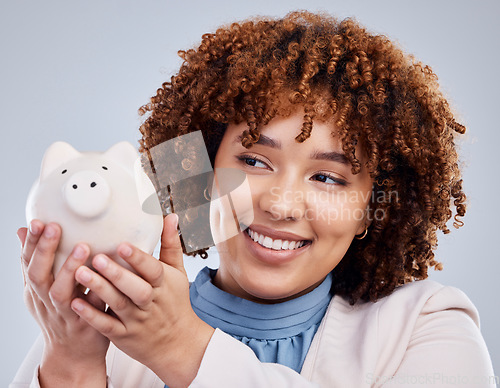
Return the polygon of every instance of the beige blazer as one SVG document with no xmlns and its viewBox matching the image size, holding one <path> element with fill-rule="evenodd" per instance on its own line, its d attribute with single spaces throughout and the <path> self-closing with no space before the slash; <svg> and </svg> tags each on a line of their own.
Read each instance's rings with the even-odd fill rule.
<svg viewBox="0 0 500 388">
<path fill-rule="evenodd" d="M 296 387 L 404 387 L 426 385 L 442 387 L 495 387 L 495 378 L 490 357 L 479 329 L 479 318 L 476 308 L 462 291 L 430 280 L 424 280 L 406 284 L 398 288 L 390 295 L 374 303 L 358 303 L 352 306 L 342 297 L 334 296 L 314 338 L 300 374 L 284 366 L 259 361 L 251 349 L 237 340 L 217 329 L 211 339 L 192 387 L 285 388 Z M 148 368 L 129 357 L 111 344 L 107 357 L 108 386 L 118 388 L 163 388 L 163 382 Z M 38 387 L 38 367 L 43 349 L 43 340 L 38 338 L 20 368 L 10 388 Z"/>
</svg>

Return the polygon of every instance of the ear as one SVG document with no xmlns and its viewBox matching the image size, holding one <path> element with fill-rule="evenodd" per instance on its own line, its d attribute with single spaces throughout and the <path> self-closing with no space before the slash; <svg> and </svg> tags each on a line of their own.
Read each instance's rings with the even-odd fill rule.
<svg viewBox="0 0 500 388">
<path fill-rule="evenodd" d="M 134 174 L 137 191 L 140 204 L 143 211 L 148 214 L 158 215 L 162 215 L 162 212 L 157 193 L 153 184 L 147 175 L 143 170 L 140 158 L 137 158 L 134 164 Z"/>
<path fill-rule="evenodd" d="M 60 141 L 52 144 L 46 151 L 43 158 L 42 163 L 40 175 L 40 181 L 44 180 L 51 173 L 57 168 L 63 164 L 80 156 L 81 156 L 81 153 L 74 149 L 72 146 L 65 142 Z"/>
<path fill-rule="evenodd" d="M 372 223 L 373 219 L 372 208 L 371 210 L 370 204 L 368 204 L 365 211 L 365 216 L 363 217 L 363 221 L 358 227 L 357 232 L 356 230 L 356 235 L 359 235 L 365 233 L 365 230 L 369 228 Z"/>
<path fill-rule="evenodd" d="M 103 154 L 114 161 L 118 164 L 123 166 L 130 171 L 132 171 L 134 167 L 134 164 L 139 157 L 137 150 L 129 142 L 123 141 L 114 145 Z"/>
</svg>

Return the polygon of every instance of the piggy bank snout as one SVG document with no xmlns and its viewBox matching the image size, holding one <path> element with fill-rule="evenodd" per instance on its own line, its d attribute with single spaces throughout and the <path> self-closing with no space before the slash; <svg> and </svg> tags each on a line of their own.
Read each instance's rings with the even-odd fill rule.
<svg viewBox="0 0 500 388">
<path fill-rule="evenodd" d="M 63 190 L 65 199 L 68 206 L 73 212 L 82 217 L 89 218 L 97 217 L 101 214 L 109 207 L 111 198 L 111 190 L 106 180 L 101 175 L 94 171 L 88 170 L 78 172 L 70 176 L 66 182 Z"/>
</svg>

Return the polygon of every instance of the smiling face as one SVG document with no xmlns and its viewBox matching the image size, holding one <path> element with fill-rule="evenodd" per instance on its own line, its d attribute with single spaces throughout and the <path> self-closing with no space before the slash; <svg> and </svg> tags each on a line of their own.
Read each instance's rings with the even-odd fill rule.
<svg viewBox="0 0 500 388">
<path fill-rule="evenodd" d="M 362 234 L 368 224 L 366 212 L 370 199 L 373 181 L 364 167 L 359 174 L 352 175 L 350 164 L 342 152 L 340 139 L 332 136 L 333 123 L 315 122 L 310 137 L 303 143 L 296 142 L 294 138 L 299 134 L 304 114 L 296 114 L 285 118 L 275 118 L 267 125 L 262 127 L 259 141 L 248 150 L 241 145 L 241 134 L 247 127 L 246 123 L 228 125 L 215 159 L 215 172 L 224 168 L 236 169 L 246 174 L 248 188 L 230 192 L 232 205 L 220 203 L 211 207 L 211 227 L 217 233 L 234 237 L 219 240 L 217 247 L 220 257 L 220 266 L 213 283 L 221 289 L 239 297 L 263 303 L 279 302 L 299 296 L 311 290 L 321 283 L 342 259 L 356 234 Z M 235 214 L 252 214 L 253 218 L 248 229 L 235 234 L 235 226 L 242 220 L 236 221 Z M 358 144 L 356 154 L 363 167 L 365 159 Z"/>
</svg>

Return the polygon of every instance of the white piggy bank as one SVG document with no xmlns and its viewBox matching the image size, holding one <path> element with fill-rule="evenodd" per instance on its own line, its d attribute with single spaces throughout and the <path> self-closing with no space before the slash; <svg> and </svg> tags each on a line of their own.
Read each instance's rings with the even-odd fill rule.
<svg viewBox="0 0 500 388">
<path fill-rule="evenodd" d="M 138 153 L 130 143 L 120 142 L 104 152 L 79 152 L 67 143 L 57 142 L 48 147 L 43 159 L 39 178 L 34 184 L 27 199 L 26 214 L 28 225 L 32 219 L 38 219 L 45 223 L 56 222 L 62 227 L 62 233 L 53 268 L 55 276 L 77 243 L 84 242 L 90 246 L 91 252 L 89 262 L 96 253 L 105 253 L 122 264 L 126 263 L 115 254 L 118 243 L 126 241 L 151 255 L 160 238 L 163 224 L 162 211 L 153 185 L 141 167 Z"/>
</svg>

